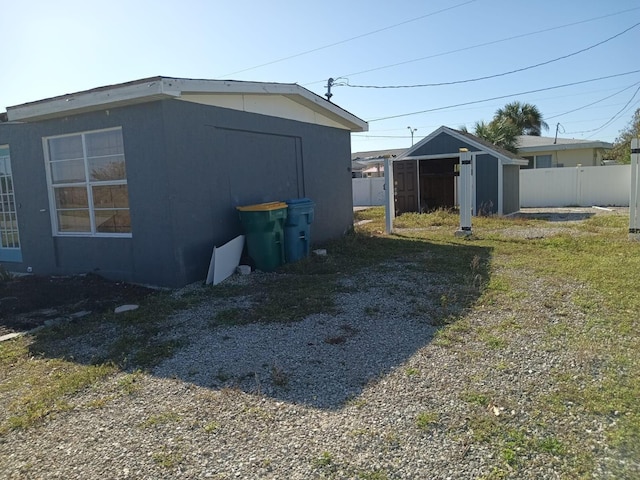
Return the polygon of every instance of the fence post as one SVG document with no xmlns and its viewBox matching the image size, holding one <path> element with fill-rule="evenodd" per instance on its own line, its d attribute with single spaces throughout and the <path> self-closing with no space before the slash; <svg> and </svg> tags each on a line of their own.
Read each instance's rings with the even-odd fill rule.
<svg viewBox="0 0 640 480">
<path fill-rule="evenodd" d="M 640 241 L 640 197 L 640 169 L 639 165 L 640 159 L 640 139 L 636 138 L 631 140 L 631 171 L 630 206 L 629 239 L 632 240 L 636 240 Z"/>
<path fill-rule="evenodd" d="M 472 234 L 471 220 L 471 216 L 473 205 L 472 201 L 471 154 L 466 148 L 460 148 L 460 191 L 459 195 L 460 211 L 460 228 L 455 232 L 455 236 L 465 237 Z"/>
<path fill-rule="evenodd" d="M 393 177 L 393 161 L 388 157 L 384 159 L 385 191 L 385 231 L 387 235 L 393 233 L 393 222 L 395 215 L 395 204 L 394 199 L 395 189 L 395 185 Z"/>
</svg>

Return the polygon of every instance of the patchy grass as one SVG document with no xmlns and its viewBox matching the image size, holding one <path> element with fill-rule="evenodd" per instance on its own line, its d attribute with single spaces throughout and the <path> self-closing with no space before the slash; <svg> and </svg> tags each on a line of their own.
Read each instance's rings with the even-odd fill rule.
<svg viewBox="0 0 640 480">
<path fill-rule="evenodd" d="M 408 241 L 427 241 L 435 260 L 434 274 L 442 268 L 452 272 L 450 278 L 458 278 L 472 287 L 471 255 L 443 260 L 437 249 L 455 245 L 472 248 L 486 247 L 491 256 L 479 250 L 480 276 L 479 296 L 473 308 L 511 310 L 526 293 L 529 284 L 510 272 L 517 272 L 555 287 L 558 295 L 540 308 L 548 309 L 559 321 L 540 325 L 525 313 L 509 317 L 496 324 L 483 325 L 480 330 L 457 312 L 450 312 L 450 305 L 458 300 L 447 294 L 440 294 L 439 316 L 434 323 L 442 325 L 434 337 L 434 343 L 445 348 L 468 349 L 468 339 L 478 339 L 487 351 L 501 351 L 508 346 L 511 332 L 541 336 L 545 349 L 566 348 L 576 357 L 575 370 L 553 373 L 554 394 L 537 397 L 534 403 L 540 411 L 558 418 L 570 416 L 579 411 L 591 418 L 594 424 L 607 425 L 608 448 L 612 449 L 613 457 L 625 461 L 616 473 L 621 479 L 633 476 L 633 463 L 640 461 L 640 364 L 636 359 L 640 347 L 640 295 L 636 292 L 640 281 L 640 257 L 637 244 L 627 240 L 628 217 L 613 215 L 596 215 L 572 227 L 579 233 L 572 235 L 566 233 L 531 239 L 504 237 L 500 231 L 516 227 L 549 227 L 549 222 L 539 219 L 483 217 L 473 219 L 474 235 L 468 239 L 453 239 L 452 228 L 457 226 L 457 217 L 444 211 L 427 215 L 405 214 L 395 220 L 396 236 Z M 512 476 L 514 470 L 525 470 L 531 455 L 537 454 L 563 458 L 560 468 L 569 477 L 588 477 L 595 464 L 593 450 L 577 432 L 555 432 L 539 425 L 531 425 L 537 434 L 528 434 L 516 426 L 510 426 L 503 416 L 496 417 L 487 412 L 490 400 L 483 392 L 468 391 L 461 397 L 473 407 L 483 409 L 470 416 L 468 427 L 474 441 L 492 445 L 499 463 L 487 478 L 504 478 Z M 368 217 L 373 220 L 363 231 L 373 236 L 384 227 L 384 222 L 370 211 Z M 566 324 L 572 308 L 586 316 L 583 324 Z M 509 370 L 506 363 L 497 361 L 496 371 Z M 417 253 L 408 247 L 406 254 L 411 257 Z M 580 286 L 573 289 L 564 288 L 567 284 Z"/>
<path fill-rule="evenodd" d="M 140 424 L 140 428 L 148 428 L 160 426 L 167 424 L 180 422 L 181 418 L 175 411 L 166 411 L 160 413 L 149 416 L 147 419 Z"/>
<path fill-rule="evenodd" d="M 416 416 L 416 424 L 418 428 L 424 431 L 428 431 L 436 425 L 439 419 L 439 415 L 435 412 L 431 411 L 423 411 Z"/>
<path fill-rule="evenodd" d="M 162 467 L 166 469 L 175 469 L 182 463 L 184 459 L 184 455 L 180 449 L 176 447 L 171 448 L 167 447 L 163 447 L 160 451 L 153 453 L 152 458 L 157 465 Z"/>
<path fill-rule="evenodd" d="M 118 369 L 112 364 L 105 364 L 85 366 L 61 359 L 38 359 L 29 355 L 27 338 L 21 338 L 3 343 L 0 347 L 0 368 L 4 371 L 10 368 L 11 372 L 0 385 L 0 397 L 8 402 L 4 403 L 4 412 L 0 417 L 0 435 L 12 429 L 24 429 L 40 423 L 48 418 L 53 418 L 58 414 L 75 408 L 71 400 L 74 395 L 114 374 Z"/>
<path fill-rule="evenodd" d="M 508 478 L 526 471 L 531 460 L 543 458 L 567 478 L 591 478 L 601 454 L 581 431 L 554 428 L 555 419 L 583 415 L 593 424 L 606 426 L 606 456 L 621 461 L 617 478 L 633 478 L 633 463 L 640 461 L 640 362 L 636 361 L 640 345 L 640 294 L 640 257 L 637 243 L 627 241 L 627 218 L 613 215 L 598 215 L 574 226 L 574 232 L 529 239 L 502 236 L 503 229 L 548 226 L 548 222 L 538 219 L 485 217 L 473 219 L 474 235 L 470 238 L 454 238 L 458 217 L 442 210 L 425 215 L 403 215 L 395 220 L 396 234 L 385 237 L 383 209 L 375 208 L 355 213 L 356 220 L 372 220 L 341 239 L 322 246 L 330 253 L 325 257 L 311 257 L 259 278 L 250 286 L 227 284 L 198 289 L 180 298 L 163 292 L 146 299 L 138 310 L 119 315 L 102 314 L 0 344 L 0 435 L 17 428 L 25 429 L 76 408 L 76 397 L 88 388 L 98 389 L 116 374 L 120 375 L 114 395 L 137 395 L 145 370 L 173 354 L 181 341 L 161 337 L 166 319 L 174 312 L 195 305 L 205 297 L 242 298 L 234 307 L 219 310 L 211 320 L 212 325 L 239 325 L 251 322 L 293 322 L 315 313 L 335 314 L 337 295 L 359 289 L 342 281 L 365 267 L 382 273 L 392 265 L 406 266 L 406 274 L 417 281 L 436 278 L 441 288 L 427 301 L 398 287 L 390 293 L 415 301 L 415 310 L 437 328 L 433 344 L 472 359 L 484 355 L 496 359 L 491 374 L 512 374 L 503 354 L 512 348 L 511 335 L 536 337 L 543 354 L 561 348 L 575 357 L 575 365 L 545 374 L 544 381 L 553 383 L 552 393 L 499 391 L 501 407 L 516 403 L 514 396 L 525 395 L 531 411 L 527 420 L 518 420 L 518 414 L 492 413 L 496 399 L 479 380 L 470 382 L 458 397 L 468 411 L 466 417 L 453 427 L 455 434 L 490 451 L 495 463 L 486 478 Z M 69 357 L 63 346 L 65 342 L 95 337 L 104 341 L 103 355 L 83 363 Z M 551 292 L 545 301 L 524 312 L 518 310 L 533 278 Z M 321 475 L 332 476 L 338 469 L 334 456 L 326 450 L 311 462 Z M 156 463 L 169 469 L 179 466 L 183 458 L 181 451 L 164 449 L 153 453 Z M 427 431 L 440 421 L 437 412 L 427 411 L 416 416 L 414 426 Z M 479 325 L 475 318 L 492 309 L 507 313 L 498 322 Z M 160 413 L 145 420 L 146 428 L 180 420 Z M 273 385 L 287 387 L 288 374 L 274 366 L 271 371 Z M 351 471 L 356 478 L 388 478 L 385 471 Z M 328 338 L 328 343 L 345 343 L 354 332 L 343 330 Z M 535 309 L 548 311 L 554 322 L 536 321 Z M 362 310 L 364 314 L 373 318 L 383 314 L 375 304 Z M 219 424 L 211 422 L 202 427 L 207 434 L 218 431 Z M 355 399 L 348 404 L 361 410 L 368 407 L 366 401 Z M 409 367 L 403 372 L 414 380 L 422 375 Z M 242 412 L 252 417 L 268 416 L 258 409 Z M 92 401 L 97 409 L 110 399 L 108 395 Z M 219 381 L 229 380 L 220 370 Z"/>
</svg>

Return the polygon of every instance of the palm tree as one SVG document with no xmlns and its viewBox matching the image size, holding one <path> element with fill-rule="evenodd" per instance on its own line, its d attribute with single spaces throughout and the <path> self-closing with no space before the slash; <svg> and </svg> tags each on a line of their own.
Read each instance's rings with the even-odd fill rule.
<svg viewBox="0 0 640 480">
<path fill-rule="evenodd" d="M 495 119 L 487 124 L 483 121 L 476 122 L 474 128 L 474 135 L 484 140 L 509 151 L 515 153 L 517 152 L 517 136 L 521 133 L 511 122 L 499 119 Z M 459 129 L 464 132 L 469 132 L 464 126 Z"/>
<path fill-rule="evenodd" d="M 548 130 L 548 124 L 543 120 L 542 115 L 536 106 L 531 104 L 514 101 L 497 110 L 495 114 L 493 122 L 499 120 L 511 123 L 516 127 L 520 135 L 527 135 L 540 136 L 542 129 Z"/>
</svg>

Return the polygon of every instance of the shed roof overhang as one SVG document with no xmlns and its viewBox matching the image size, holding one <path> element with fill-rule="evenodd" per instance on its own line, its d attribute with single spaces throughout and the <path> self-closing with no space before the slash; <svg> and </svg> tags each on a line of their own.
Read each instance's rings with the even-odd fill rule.
<svg viewBox="0 0 640 480">
<path fill-rule="evenodd" d="M 221 80 L 204 80 L 163 77 L 153 77 L 125 83 L 107 86 L 23 104 L 7 108 L 8 121 L 16 121 L 29 122 L 130 105 L 172 98 L 199 102 L 200 96 L 224 96 L 253 95 L 275 97 L 289 100 L 306 109 L 314 115 L 318 115 L 329 121 L 331 125 L 354 132 L 361 132 L 369 130 L 367 122 L 297 84 L 252 82 Z M 266 104 L 259 108 L 265 111 L 252 112 L 287 118 L 286 109 L 278 108 Z M 327 122 L 312 122 L 311 123 L 327 124 Z M 291 119 L 300 119 L 295 116 Z"/>
<path fill-rule="evenodd" d="M 420 147 L 439 135 L 445 133 L 461 141 L 478 149 L 478 151 L 471 153 L 487 153 L 496 157 L 502 165 L 514 165 L 523 166 L 528 165 L 528 160 L 523 159 L 512 153 L 483 141 L 473 135 L 456 130 L 445 126 L 441 126 L 405 152 L 394 159 L 395 161 L 402 160 L 437 158 L 443 158 L 447 156 L 458 156 L 460 152 L 451 152 L 451 154 L 430 156 L 414 156 L 413 152 L 417 151 Z"/>
</svg>

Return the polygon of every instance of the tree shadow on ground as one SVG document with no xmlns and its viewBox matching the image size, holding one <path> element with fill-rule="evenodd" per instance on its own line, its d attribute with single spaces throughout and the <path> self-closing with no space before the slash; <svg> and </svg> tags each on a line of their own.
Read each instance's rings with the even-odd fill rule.
<svg viewBox="0 0 640 480">
<path fill-rule="evenodd" d="M 327 246 L 329 256 L 310 258 L 284 268 L 276 273 L 233 278 L 213 288 L 200 286 L 178 296 L 162 293 L 149 297 L 140 309 L 117 316 L 102 315 L 44 329 L 33 334 L 32 354 L 46 357 L 65 358 L 81 364 L 112 362 L 126 372 L 142 369 L 155 376 L 176 379 L 210 389 L 233 389 L 323 409 L 336 409 L 360 395 L 369 383 L 383 381 L 386 375 L 400 367 L 432 340 L 438 328 L 456 322 L 477 301 L 489 279 L 491 248 L 475 245 L 473 241 L 437 243 L 412 238 L 353 235 L 346 240 Z"/>
</svg>

